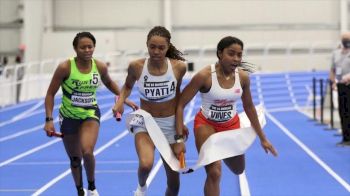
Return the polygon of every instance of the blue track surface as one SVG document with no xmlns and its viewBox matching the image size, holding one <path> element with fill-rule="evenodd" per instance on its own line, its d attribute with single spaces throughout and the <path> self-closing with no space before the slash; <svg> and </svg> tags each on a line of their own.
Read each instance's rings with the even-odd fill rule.
<svg viewBox="0 0 350 196">
<path fill-rule="evenodd" d="M 251 76 L 252 88 L 252 93 L 256 104 L 263 102 L 268 112 L 266 116 L 267 124 L 264 131 L 279 153 L 277 158 L 265 154 L 257 139 L 246 155 L 246 176 L 248 184 L 248 190 L 252 196 L 259 195 L 269 196 L 274 195 L 330 195 L 350 195 L 350 148 L 338 147 L 334 145 L 342 138 L 334 136 L 335 131 L 325 131 L 324 127 L 317 125 L 296 108 L 304 106 L 307 101 L 308 92 L 305 86 L 311 84 L 311 77 L 326 78 L 327 72 L 256 74 Z M 41 99 L 31 101 L 0 109 L 0 195 L 31 195 L 36 192 L 42 195 L 75 195 L 75 189 L 69 169 L 69 163 L 60 139 L 47 138 L 43 131 L 44 106 Z M 132 136 L 126 132 L 125 122 L 117 123 L 110 112 L 114 101 L 112 94 L 102 88 L 97 95 L 102 115 L 102 120 L 99 137 L 95 150 L 97 164 L 96 169 L 96 182 L 100 195 L 131 195 L 137 184 L 137 171 L 138 163 Z M 180 195 L 188 196 L 203 195 L 203 186 L 206 172 L 202 168 L 190 174 L 181 175 L 181 184 Z M 241 195 L 239 178 L 232 173 L 223 165 L 221 188 L 221 195 Z M 164 195 L 166 180 L 164 168 L 161 164 L 159 170 L 154 169 L 155 174 L 150 183 L 148 195 Z M 194 142 L 192 131 L 187 144 L 186 163 L 192 166 L 197 158 Z M 192 109 L 188 104 L 185 111 L 191 119 L 199 109 L 200 99 L 197 95 Z M 138 103 L 138 96 L 134 91 L 130 98 Z M 58 98 L 55 102 L 55 116 L 57 116 L 57 108 L 60 102 Z M 157 152 L 154 165 L 155 167 L 160 158 Z M 191 130 L 194 122 L 190 120 L 188 126 Z M 237 107 L 242 110 L 241 103 Z"/>
</svg>

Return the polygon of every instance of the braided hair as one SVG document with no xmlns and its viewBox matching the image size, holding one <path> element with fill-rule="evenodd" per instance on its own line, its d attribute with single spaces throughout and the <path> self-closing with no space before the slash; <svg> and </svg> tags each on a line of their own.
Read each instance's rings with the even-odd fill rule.
<svg viewBox="0 0 350 196">
<path fill-rule="evenodd" d="M 148 34 L 147 39 L 147 41 L 151 39 L 151 37 L 156 36 L 164 37 L 168 42 L 169 44 L 169 48 L 166 54 L 166 57 L 183 61 L 185 61 L 186 60 L 182 57 L 183 55 L 183 53 L 178 50 L 170 41 L 171 39 L 171 35 L 169 31 L 164 27 L 160 26 L 156 26 L 152 28 Z"/>
</svg>

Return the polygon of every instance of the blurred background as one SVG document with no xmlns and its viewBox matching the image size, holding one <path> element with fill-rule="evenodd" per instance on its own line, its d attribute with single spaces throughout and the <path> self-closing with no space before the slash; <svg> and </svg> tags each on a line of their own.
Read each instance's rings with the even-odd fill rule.
<svg viewBox="0 0 350 196">
<path fill-rule="evenodd" d="M 350 149 L 337 146 L 342 132 L 338 112 L 337 92 L 331 90 L 328 78 L 331 64 L 332 51 L 340 46 L 340 34 L 349 30 L 349 18 L 350 0 L 0 0 L 0 195 L 70 195 L 74 191 L 73 180 L 69 174 L 69 164 L 60 138 L 47 138 L 43 133 L 43 120 L 45 116 L 44 98 L 54 71 L 59 63 L 76 55 L 71 44 L 77 32 L 90 31 L 97 39 L 94 57 L 107 63 L 111 77 L 120 85 L 124 83 L 128 61 L 147 56 L 146 37 L 151 28 L 158 25 L 164 26 L 171 31 L 171 42 L 186 55 L 188 71 L 182 83 L 182 88 L 198 70 L 217 61 L 216 46 L 220 39 L 228 35 L 240 38 L 244 43 L 243 61 L 257 65 L 257 72 L 250 75 L 252 97 L 255 105 L 262 104 L 266 110 L 266 134 L 280 154 L 277 159 L 265 156 L 257 139 L 247 154 L 247 173 L 238 177 L 232 175 L 228 168 L 223 166 L 222 195 L 305 196 L 313 195 L 322 196 L 350 196 Z M 116 124 L 111 109 L 116 97 L 102 86 L 97 93 L 101 114 L 101 129 L 96 147 L 98 187 L 101 195 L 131 195 L 137 181 L 137 154 L 129 147 L 133 145 L 133 138 L 127 131 L 124 122 Z M 201 195 L 205 174 L 204 168 L 182 177 L 180 195 Z M 165 186 L 165 174 L 159 156 L 150 176 L 150 195 L 161 195 Z M 193 126 L 193 118 L 200 105 L 199 94 L 185 109 L 189 129 Z M 193 133 L 190 134 L 186 156 L 189 166 L 197 160 L 197 154 L 195 150 Z M 58 131 L 58 112 L 61 96 L 57 94 L 54 109 L 54 123 Z M 138 103 L 139 98 L 134 87 L 134 93 L 129 98 Z M 244 109 L 239 101 L 237 106 L 238 112 Z"/>
<path fill-rule="evenodd" d="M 94 34 L 97 40 L 95 57 L 106 62 L 110 65 L 110 71 L 114 78 L 125 79 L 117 76 L 124 73 L 130 59 L 146 56 L 146 37 L 148 32 L 153 26 L 160 25 L 164 26 L 172 32 L 172 43 L 179 49 L 185 53 L 189 66 L 189 71 L 196 72 L 204 66 L 216 61 L 216 45 L 221 38 L 228 35 L 235 36 L 241 39 L 245 43 L 244 60 L 257 65 L 260 72 L 284 72 L 329 70 L 332 50 L 338 47 L 340 33 L 348 30 L 349 22 L 349 0 L 343 0 L 0 0 L 0 55 L 1 63 L 0 88 L 3 92 L 0 103 L 0 107 L 26 100 L 44 96 L 53 72 L 58 64 L 65 59 L 75 55 L 72 45 L 72 41 L 76 33 L 82 31 L 89 31 Z"/>
</svg>

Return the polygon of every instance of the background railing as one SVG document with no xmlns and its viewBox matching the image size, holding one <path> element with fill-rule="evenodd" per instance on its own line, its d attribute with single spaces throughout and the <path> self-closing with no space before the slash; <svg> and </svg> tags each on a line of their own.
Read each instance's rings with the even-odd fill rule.
<svg viewBox="0 0 350 196">
<path fill-rule="evenodd" d="M 279 43 L 246 45 L 244 52 L 244 60 L 257 65 L 259 72 L 286 72 L 301 71 L 324 70 L 329 70 L 331 52 L 335 49 L 337 45 L 328 41 L 313 43 L 295 43 L 285 44 Z M 54 59 L 44 60 L 40 62 L 31 62 L 4 66 L 0 71 L 0 86 L 1 92 L 0 107 L 31 99 L 41 98 L 45 95 L 52 76 L 58 64 L 68 58 L 63 58 L 59 59 Z M 120 83 L 124 81 L 129 60 L 147 56 L 147 50 L 124 50 L 94 55 L 94 57 L 105 62 L 109 65 L 109 72 L 113 78 Z M 203 67 L 217 61 L 216 52 L 216 46 L 194 46 L 183 49 L 187 62 L 191 62 L 192 65 L 189 70 L 190 74 L 199 70 Z"/>
</svg>

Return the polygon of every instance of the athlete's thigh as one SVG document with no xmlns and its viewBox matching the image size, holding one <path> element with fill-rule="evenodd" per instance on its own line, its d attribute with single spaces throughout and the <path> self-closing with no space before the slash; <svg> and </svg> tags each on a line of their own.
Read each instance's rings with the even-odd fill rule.
<svg viewBox="0 0 350 196">
<path fill-rule="evenodd" d="M 99 131 L 99 123 L 98 121 L 93 119 L 91 119 L 83 121 L 80 127 L 79 133 L 80 137 L 81 145 L 83 149 L 88 148 L 92 148 L 95 146 L 97 139 Z"/>
<path fill-rule="evenodd" d="M 145 158 L 152 159 L 153 162 L 154 157 L 154 153 L 155 147 L 152 140 L 151 139 L 147 132 L 140 132 L 135 135 L 135 145 L 136 151 L 139 157 L 141 158 Z"/>
<path fill-rule="evenodd" d="M 241 173 L 245 168 L 245 155 L 243 154 L 241 155 L 240 155 L 232 157 L 225 159 L 224 158 L 224 162 L 232 172 L 237 173 Z"/>
<path fill-rule="evenodd" d="M 214 128 L 208 125 L 201 125 L 194 129 L 195 140 L 197 151 L 199 152 L 201 147 L 206 140 L 209 136 L 215 133 L 215 132 Z"/>
<path fill-rule="evenodd" d="M 68 134 L 64 135 L 63 140 L 64 146 L 66 151 L 69 156 L 76 156 L 80 157 L 81 155 L 81 146 L 78 132 L 77 132 L 73 134 Z"/>
</svg>

